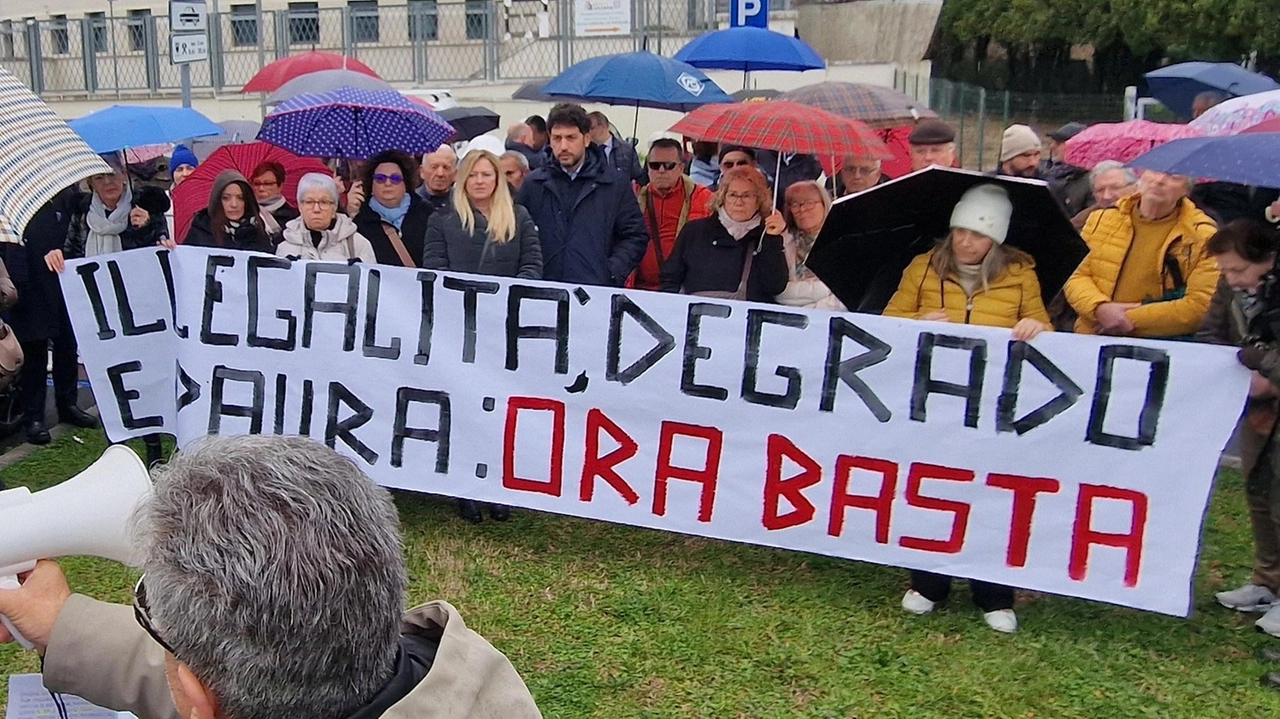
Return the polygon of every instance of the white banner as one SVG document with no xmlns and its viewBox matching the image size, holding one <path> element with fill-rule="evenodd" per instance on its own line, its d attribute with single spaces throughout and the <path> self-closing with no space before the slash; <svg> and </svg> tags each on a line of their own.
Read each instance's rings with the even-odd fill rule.
<svg viewBox="0 0 1280 719">
<path fill-rule="evenodd" d="M 141 250 L 69 263 L 62 286 L 107 431 L 114 440 L 164 430 L 185 442 L 206 434 L 273 433 L 309 435 L 351 457 L 386 486 L 969 577 L 1177 615 L 1188 614 L 1200 531 L 1218 460 L 1244 402 L 1248 376 L 1227 348 L 1047 333 L 1029 344 L 1012 342 L 1007 330 L 821 312 L 664 294 L 361 265 L 299 262 L 183 247 L 175 252 Z"/>
</svg>

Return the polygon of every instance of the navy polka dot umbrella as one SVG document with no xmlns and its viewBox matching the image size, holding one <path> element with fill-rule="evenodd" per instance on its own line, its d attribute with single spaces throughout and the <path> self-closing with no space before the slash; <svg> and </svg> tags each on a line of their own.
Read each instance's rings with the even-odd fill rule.
<svg viewBox="0 0 1280 719">
<path fill-rule="evenodd" d="M 257 138 L 304 157 L 367 159 L 383 151 L 394 149 L 417 155 L 434 151 L 455 134 L 455 129 L 435 112 L 410 101 L 398 92 L 391 90 L 364 90 L 343 86 L 330 92 L 301 94 L 285 101 L 266 117 Z"/>
</svg>

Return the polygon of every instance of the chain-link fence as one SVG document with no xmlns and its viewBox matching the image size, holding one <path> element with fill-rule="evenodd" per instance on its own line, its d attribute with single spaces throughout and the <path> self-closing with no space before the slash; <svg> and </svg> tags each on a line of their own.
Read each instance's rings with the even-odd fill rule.
<svg viewBox="0 0 1280 719">
<path fill-rule="evenodd" d="M 992 170 L 997 164 L 1002 131 L 1011 124 L 1020 123 L 1030 125 L 1043 137 L 1045 133 L 1069 122 L 1119 122 L 1124 120 L 1124 98 L 1120 95 L 1051 94 L 995 91 L 968 84 L 898 72 L 895 76 L 895 88 L 928 103 L 929 107 L 956 126 L 959 158 L 962 165 L 971 169 Z"/>
<path fill-rule="evenodd" d="M 403 5 L 383 5 L 374 0 L 351 0 L 345 8 L 319 8 L 317 2 L 290 2 L 289 9 L 257 12 L 253 5 L 232 5 L 230 11 L 209 15 L 209 61 L 192 64 L 192 86 L 198 91 L 237 90 L 265 64 L 290 54 L 312 49 L 346 54 L 364 61 L 389 82 L 425 84 L 474 80 L 519 80 L 553 76 L 573 63 L 602 54 L 647 49 L 670 56 L 691 39 L 715 26 L 719 0 L 614 0 L 617 24 L 603 26 L 586 12 L 599 13 L 602 2 L 575 0 L 409 0 Z M 53 14 L 50 19 L 0 21 L 0 65 L 29 83 L 37 92 L 57 95 L 154 94 L 180 88 L 180 70 L 169 62 L 169 19 L 146 10 L 130 10 L 119 16 L 113 13 L 92 13 L 79 20 Z"/>
</svg>

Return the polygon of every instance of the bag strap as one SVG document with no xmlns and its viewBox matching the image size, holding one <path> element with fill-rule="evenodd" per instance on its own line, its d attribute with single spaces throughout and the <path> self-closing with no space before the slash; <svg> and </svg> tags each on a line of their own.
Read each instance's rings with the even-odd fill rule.
<svg viewBox="0 0 1280 719">
<path fill-rule="evenodd" d="M 747 287 L 753 263 L 753 259 L 756 253 L 756 247 L 762 245 L 763 239 L 765 232 L 763 225 L 755 248 L 749 241 L 747 245 L 747 255 L 743 264 L 743 269 L 739 285 L 733 296 L 733 299 L 741 300 L 745 300 L 747 295 Z"/>
<path fill-rule="evenodd" d="M 393 225 L 384 221 L 382 224 L 383 231 L 391 243 L 403 265 L 403 266 L 415 269 L 416 265 L 402 240 L 400 233 Z"/>
<path fill-rule="evenodd" d="M 1177 260 L 1173 255 L 1172 251 L 1165 254 L 1163 262 L 1165 270 L 1173 281 L 1174 287 L 1174 292 L 1185 291 L 1186 287 L 1185 279 L 1181 268 Z"/>
<path fill-rule="evenodd" d="M 665 257 L 661 243 L 661 239 L 657 219 L 652 193 L 649 187 L 646 186 L 640 190 L 646 203 L 647 219 L 652 241 L 659 269 L 661 271 L 665 263 Z"/>
</svg>

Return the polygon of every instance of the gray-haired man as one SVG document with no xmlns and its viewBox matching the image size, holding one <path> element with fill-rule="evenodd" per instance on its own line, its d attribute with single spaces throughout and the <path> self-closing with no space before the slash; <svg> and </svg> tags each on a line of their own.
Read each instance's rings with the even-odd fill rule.
<svg viewBox="0 0 1280 719">
<path fill-rule="evenodd" d="M 505 657 L 465 625 L 454 608 L 439 600 L 402 613 L 407 580 L 396 511 L 388 493 L 368 479 L 352 462 L 305 438 L 247 436 L 207 439 L 183 451 L 169 465 L 156 471 L 154 497 L 138 513 L 135 530 L 146 556 L 132 609 L 72 594 L 57 564 L 42 561 L 19 590 L 0 590 L 0 610 L 44 655 L 44 683 L 52 691 L 76 694 L 94 703 L 152 719 L 263 719 L 291 716 L 313 719 L 374 719 L 383 715 L 464 719 L 536 719 L 541 716 L 522 680 Z"/>
</svg>

